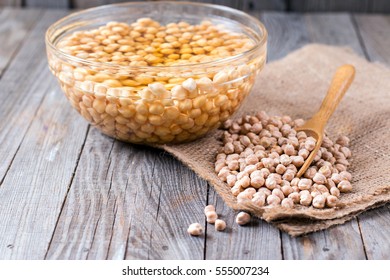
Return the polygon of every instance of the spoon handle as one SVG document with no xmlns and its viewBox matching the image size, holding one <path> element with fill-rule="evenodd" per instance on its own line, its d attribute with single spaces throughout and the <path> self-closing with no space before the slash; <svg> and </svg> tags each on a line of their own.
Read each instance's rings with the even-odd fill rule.
<svg viewBox="0 0 390 280">
<path fill-rule="evenodd" d="M 329 88 L 326 96 L 323 101 L 319 110 L 313 118 L 318 125 L 321 125 L 321 128 L 324 129 L 327 122 L 330 117 L 333 113 L 349 87 L 354 79 L 355 74 L 355 70 L 354 66 L 346 64 L 338 68 L 333 78 Z"/>
</svg>

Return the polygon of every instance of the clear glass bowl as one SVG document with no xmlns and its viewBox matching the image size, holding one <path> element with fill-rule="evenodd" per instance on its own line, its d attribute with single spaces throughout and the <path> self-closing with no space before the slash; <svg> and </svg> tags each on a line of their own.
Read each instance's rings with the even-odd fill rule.
<svg viewBox="0 0 390 280">
<path fill-rule="evenodd" d="M 262 70 L 266 60 L 267 31 L 261 22 L 243 12 L 223 6 L 184 2 L 136 2 L 103 6 L 74 13 L 58 21 L 48 28 L 46 35 L 46 47 L 50 70 L 57 78 L 70 103 L 86 120 L 106 134 L 122 141 L 145 144 L 180 143 L 197 139 L 218 126 L 235 112 L 249 93 L 254 83 L 256 75 Z M 162 24 L 184 21 L 193 25 L 206 20 L 216 24 L 222 24 L 230 30 L 244 34 L 250 37 L 254 44 L 251 49 L 233 56 L 206 62 L 172 66 L 124 66 L 108 62 L 93 62 L 65 53 L 58 48 L 58 43 L 65 37 L 77 31 L 94 29 L 111 21 L 122 22 L 130 24 L 141 18 L 150 18 Z M 171 94 L 171 89 L 176 85 L 181 84 L 191 77 L 198 82 L 203 77 L 207 77 L 214 81 L 211 86 L 197 86 L 196 90 L 185 97 Z M 157 89 L 163 85 L 163 94 L 157 96 L 148 94 L 149 89 L 157 84 Z M 224 76 L 224 79 L 214 79 L 215 75 Z"/>
</svg>

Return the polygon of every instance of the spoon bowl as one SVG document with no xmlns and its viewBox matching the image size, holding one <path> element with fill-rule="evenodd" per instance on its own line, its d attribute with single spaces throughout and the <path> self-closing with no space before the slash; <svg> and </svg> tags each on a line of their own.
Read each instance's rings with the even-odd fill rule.
<svg viewBox="0 0 390 280">
<path fill-rule="evenodd" d="M 355 74 L 355 70 L 354 66 L 346 64 L 338 68 L 333 78 L 327 93 L 317 113 L 303 125 L 300 127 L 296 128 L 296 131 L 304 131 L 307 135 L 312 137 L 317 141 L 314 149 L 307 158 L 301 167 L 298 172 L 297 177 L 301 177 L 310 166 L 322 144 L 325 127 L 330 117 L 333 113 L 353 81 Z"/>
</svg>

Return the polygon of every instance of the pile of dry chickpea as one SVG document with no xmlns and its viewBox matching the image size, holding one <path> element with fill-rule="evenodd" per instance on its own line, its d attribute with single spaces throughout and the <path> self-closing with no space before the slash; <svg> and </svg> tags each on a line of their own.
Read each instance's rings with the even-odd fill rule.
<svg viewBox="0 0 390 280">
<path fill-rule="evenodd" d="M 223 144 L 216 158 L 215 169 L 220 179 L 227 183 L 239 203 L 250 201 L 260 207 L 268 205 L 271 207 L 276 205 L 291 208 L 296 204 L 318 208 L 331 207 L 336 207 L 341 193 L 352 191 L 351 180 L 351 175 L 347 170 L 351 153 L 348 147 L 349 139 L 345 136 L 341 136 L 334 142 L 325 135 L 320 149 L 315 157 L 313 162 L 301 178 L 296 177 L 297 172 L 316 145 L 316 140 L 312 137 L 308 137 L 303 131 L 297 132 L 294 128 L 305 124 L 302 119 L 293 120 L 288 116 L 279 117 L 275 116 L 270 117 L 264 112 L 260 112 L 255 115 L 247 115 L 235 121 L 227 120 L 224 124 Z"/>
<path fill-rule="evenodd" d="M 118 139 L 135 143 L 175 143 L 188 141 L 198 138 L 228 119 L 236 110 L 251 89 L 256 74 L 265 62 L 265 54 L 248 61 L 241 61 L 236 65 L 219 64 L 193 70 L 192 66 L 233 56 L 244 52 L 254 47 L 253 40 L 243 33 L 238 33 L 207 21 L 194 25 L 185 22 L 171 23 L 163 25 L 149 18 L 142 18 L 131 24 L 116 22 L 110 22 L 96 29 L 79 31 L 59 40 L 57 46 L 59 50 L 76 59 L 65 59 L 48 52 L 50 68 L 59 80 L 62 88 L 73 106 L 91 123 L 107 134 Z"/>
</svg>

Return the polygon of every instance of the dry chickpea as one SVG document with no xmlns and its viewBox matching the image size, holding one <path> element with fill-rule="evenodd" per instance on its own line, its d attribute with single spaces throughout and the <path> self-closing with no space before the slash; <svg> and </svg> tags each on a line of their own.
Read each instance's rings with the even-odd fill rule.
<svg viewBox="0 0 390 280">
<path fill-rule="evenodd" d="M 319 170 L 318 172 L 323 175 L 327 178 L 331 176 L 332 175 L 332 171 L 330 167 L 326 165 L 324 166 L 322 166 Z"/>
<path fill-rule="evenodd" d="M 236 223 L 240 225 L 245 225 L 249 223 L 251 218 L 251 217 L 248 213 L 244 212 L 240 212 L 236 217 Z"/>
<path fill-rule="evenodd" d="M 342 179 L 343 178 L 339 175 L 341 174 L 335 173 L 334 172 L 331 176 L 331 180 L 336 184 L 340 183 Z"/>
<path fill-rule="evenodd" d="M 299 181 L 298 186 L 300 190 L 309 190 L 312 185 L 312 181 L 313 180 L 309 179 L 304 178 Z"/>
<path fill-rule="evenodd" d="M 271 195 L 272 192 L 270 192 L 272 191 L 264 187 L 263 187 L 259 189 L 258 192 L 259 193 L 263 193 L 267 196 Z"/>
<path fill-rule="evenodd" d="M 281 202 L 281 198 L 279 196 L 272 194 L 268 196 L 267 199 L 267 204 L 270 205 L 279 205 Z"/>
<path fill-rule="evenodd" d="M 277 182 L 274 178 L 270 177 L 268 177 L 265 182 L 265 186 L 269 189 L 272 190 L 276 188 L 277 186 Z"/>
<path fill-rule="evenodd" d="M 338 183 L 337 187 L 340 191 L 342 193 L 346 192 L 350 192 L 352 190 L 352 186 L 350 182 L 346 180 L 342 180 L 342 181 L 339 182 L 341 183 Z"/>
<path fill-rule="evenodd" d="M 285 197 L 284 193 L 279 189 L 277 189 L 279 188 L 275 189 L 272 191 L 272 195 L 274 195 L 280 198 L 280 200 L 283 200 Z"/>
<path fill-rule="evenodd" d="M 288 171 L 287 169 L 283 175 L 283 179 L 288 181 L 292 181 L 294 178 L 296 173 L 297 172 L 290 169 L 288 169 Z"/>
<path fill-rule="evenodd" d="M 350 142 L 349 138 L 345 136 L 340 136 L 336 141 L 336 143 L 342 146 L 348 147 L 349 146 L 349 142 Z"/>
<path fill-rule="evenodd" d="M 252 199 L 252 202 L 256 205 L 260 207 L 264 206 L 266 201 L 266 195 L 263 193 L 255 193 L 259 195 L 254 195 Z"/>
<path fill-rule="evenodd" d="M 192 224 L 188 227 L 187 231 L 190 235 L 197 236 L 201 235 L 203 232 L 203 227 L 198 223 L 194 223 Z"/>
<path fill-rule="evenodd" d="M 204 213 L 206 216 L 208 212 L 215 212 L 215 208 L 214 205 L 207 205 L 204 209 Z"/>
<path fill-rule="evenodd" d="M 312 197 L 308 190 L 304 190 L 300 192 L 300 204 L 306 206 L 310 206 L 310 205 L 312 202 Z"/>
<path fill-rule="evenodd" d="M 294 192 L 292 193 L 287 197 L 291 199 L 292 199 L 292 201 L 296 204 L 300 203 L 300 194 L 298 192 Z"/>
<path fill-rule="evenodd" d="M 216 219 L 217 221 L 218 216 L 216 212 L 214 211 L 210 211 L 206 212 L 206 214 L 207 222 L 212 224 L 215 223 Z"/>
<path fill-rule="evenodd" d="M 324 208 L 326 200 L 324 196 L 322 195 L 318 195 L 314 197 L 312 203 L 313 207 L 321 209 Z"/>
<path fill-rule="evenodd" d="M 284 207 L 289 208 L 293 208 L 294 204 L 294 202 L 292 198 L 284 198 L 281 202 L 281 206 Z"/>
<path fill-rule="evenodd" d="M 308 179 L 313 179 L 317 172 L 317 169 L 314 167 L 309 167 L 304 174 L 304 177 Z"/>
<path fill-rule="evenodd" d="M 340 190 L 336 187 L 331 187 L 329 192 L 330 192 L 331 195 L 338 197 L 340 196 Z"/>
<path fill-rule="evenodd" d="M 281 190 L 286 198 L 287 197 L 292 193 L 293 193 L 293 188 L 290 186 L 284 185 L 286 186 L 282 186 L 281 189 Z"/>
<path fill-rule="evenodd" d="M 225 230 L 226 226 L 226 222 L 220 219 L 217 219 L 215 222 L 215 230 L 220 231 L 221 231 Z"/>
<path fill-rule="evenodd" d="M 295 155 L 295 151 L 296 153 L 294 146 L 290 144 L 286 144 L 288 145 L 285 145 L 284 149 L 283 149 L 285 154 L 289 156 L 291 156 Z"/>
<path fill-rule="evenodd" d="M 312 137 L 308 137 L 307 139 L 306 137 L 305 145 L 305 149 L 309 151 L 310 152 L 314 150 L 316 144 L 316 140 Z"/>
<path fill-rule="evenodd" d="M 352 180 L 352 176 L 349 172 L 345 171 L 343 171 L 339 173 L 340 176 L 342 180 L 352 181 L 350 180 Z"/>
<path fill-rule="evenodd" d="M 255 188 L 259 188 L 263 186 L 265 182 L 264 177 L 261 175 L 253 176 L 251 175 L 250 185 Z"/>
<path fill-rule="evenodd" d="M 235 184 L 237 180 L 236 176 L 232 174 L 230 175 L 228 175 L 227 178 L 227 183 L 229 187 L 233 187 Z M 251 180 L 251 185 L 253 186 L 252 182 Z"/>
<path fill-rule="evenodd" d="M 325 184 L 325 183 L 327 180 L 325 176 L 321 173 L 316 173 L 313 178 L 312 180 L 316 183 L 319 184 Z"/>
</svg>

